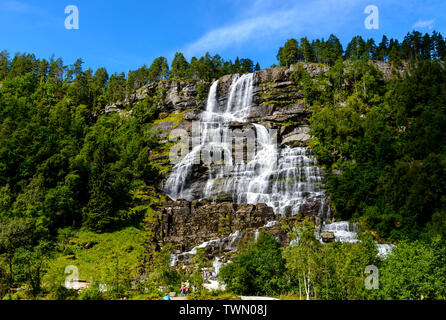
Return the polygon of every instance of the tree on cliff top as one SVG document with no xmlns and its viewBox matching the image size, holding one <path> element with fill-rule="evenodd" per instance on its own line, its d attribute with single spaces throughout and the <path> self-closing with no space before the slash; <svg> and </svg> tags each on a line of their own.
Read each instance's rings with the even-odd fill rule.
<svg viewBox="0 0 446 320">
<path fill-rule="evenodd" d="M 298 41 L 295 39 L 290 39 L 285 43 L 284 47 L 281 47 L 278 52 L 277 57 L 278 60 L 280 64 L 280 66 L 289 66 L 301 60 L 302 56 L 301 50 L 300 50 Z"/>
<path fill-rule="evenodd" d="M 171 67 L 171 77 L 176 78 L 183 78 L 187 77 L 188 74 L 189 64 L 182 53 L 178 52 L 177 52 L 172 62 Z"/>
<path fill-rule="evenodd" d="M 149 69 L 149 82 L 153 82 L 165 79 L 169 77 L 169 68 L 166 57 L 157 57 L 153 62 Z"/>
</svg>

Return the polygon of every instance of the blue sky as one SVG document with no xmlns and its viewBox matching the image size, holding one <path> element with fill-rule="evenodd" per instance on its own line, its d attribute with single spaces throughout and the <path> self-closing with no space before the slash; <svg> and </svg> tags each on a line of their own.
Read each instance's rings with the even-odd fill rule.
<svg viewBox="0 0 446 320">
<path fill-rule="evenodd" d="M 380 41 L 383 34 L 402 39 L 407 32 L 414 29 L 424 32 L 438 31 L 446 36 L 446 0 L 268 0 L 166 0 L 160 1 L 109 0 L 0 0 L 0 50 L 7 49 L 10 53 L 21 52 L 35 53 L 39 58 L 48 58 L 54 53 L 56 57 L 62 57 L 67 65 L 80 58 L 85 61 L 84 67 L 106 67 L 109 73 L 138 68 L 144 64 L 150 65 L 154 58 L 164 55 L 170 62 L 177 50 L 185 53 L 186 57 L 200 56 L 208 51 L 212 54 L 219 53 L 224 59 L 233 59 L 237 56 L 250 58 L 265 67 L 275 63 L 277 50 L 289 38 L 327 38 L 332 33 L 338 36 L 344 45 L 354 36 L 359 34 L 366 38 L 372 37 Z M 363 11 L 369 4 L 379 7 L 379 30 L 367 30 L 363 22 L 367 16 Z M 76 5 L 79 9 L 79 30 L 66 30 L 64 24 L 67 15 L 64 11 L 67 5 Z"/>
</svg>

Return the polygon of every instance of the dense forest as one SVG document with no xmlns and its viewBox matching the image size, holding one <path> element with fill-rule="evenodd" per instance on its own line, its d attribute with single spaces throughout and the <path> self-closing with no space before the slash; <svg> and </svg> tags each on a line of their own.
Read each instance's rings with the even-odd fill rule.
<svg viewBox="0 0 446 320">
<path fill-rule="evenodd" d="M 288 232 L 295 238 L 303 239 L 298 246 L 283 249 L 266 233 L 256 243 L 248 245 L 221 273 L 231 292 L 247 294 L 270 294 L 293 293 L 303 297 L 325 299 L 417 299 L 421 293 L 432 299 L 445 299 L 446 201 L 446 72 L 444 68 L 446 45 L 442 35 L 436 32 L 423 35 L 415 30 L 400 41 L 384 37 L 380 43 L 357 36 L 344 48 L 335 36 L 310 42 L 307 38 L 289 40 L 277 52 L 279 66 L 297 65 L 291 76 L 295 84 L 305 92 L 305 99 L 312 111 L 310 122 L 314 137 L 309 145 L 326 172 L 327 186 L 335 216 L 339 219 L 359 221 L 366 231 L 360 244 L 332 244 L 324 246 L 313 241 L 309 224 L 305 223 Z M 61 285 L 65 266 L 57 259 L 76 255 L 81 246 L 104 242 L 103 252 L 91 250 L 85 259 L 95 260 L 100 255 L 106 271 L 90 270 L 96 284 L 81 295 L 83 299 L 120 298 L 133 290 L 136 295 L 148 294 L 146 289 L 132 286 L 132 281 L 141 268 L 150 275 L 150 287 L 156 298 L 158 285 L 174 286 L 187 275 L 170 267 L 167 249 L 155 253 L 149 266 L 140 264 L 147 252 L 140 246 L 149 231 L 144 229 L 144 222 L 153 211 L 151 205 L 164 197 L 157 188 L 163 168 L 151 160 L 150 152 L 163 148 L 152 125 L 160 113 L 161 93 L 150 96 L 132 106 L 133 114 L 124 117 L 116 113 L 102 113 L 106 105 L 121 100 L 147 84 L 168 79 L 201 79 L 209 82 L 225 74 L 246 73 L 261 69 L 249 59 L 224 60 L 217 54 L 188 60 L 177 52 L 170 66 L 166 58 L 160 57 L 136 70 L 109 75 L 105 68 L 84 70 L 81 58 L 67 67 L 61 58 L 39 59 L 32 54 L 15 54 L 12 58 L 6 50 L 0 54 L 0 297 L 63 299 L 79 297 Z M 380 265 L 384 290 L 371 294 L 362 287 L 364 265 Z M 377 260 L 372 238 L 399 243 L 394 253 L 385 262 Z M 331 68 L 327 74 L 313 78 L 299 67 L 299 62 L 328 64 Z M 395 75 L 385 82 L 380 71 L 371 64 L 374 59 L 392 64 Z M 114 283 L 114 289 L 104 293 L 96 287 L 99 280 L 103 283 Z M 311 285 L 303 285 L 310 267 L 313 271 Z M 197 255 L 197 265 L 208 265 L 206 259 Z M 11 288 L 25 288 L 13 293 Z"/>
</svg>

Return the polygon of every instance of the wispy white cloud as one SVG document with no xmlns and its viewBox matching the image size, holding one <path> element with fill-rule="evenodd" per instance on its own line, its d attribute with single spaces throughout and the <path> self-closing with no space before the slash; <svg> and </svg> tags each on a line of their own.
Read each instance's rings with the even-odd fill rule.
<svg viewBox="0 0 446 320">
<path fill-rule="evenodd" d="M 30 4 L 24 1 L 14 0 L 0 0 L 0 13 L 7 13 L 8 18 L 17 23 L 20 23 L 21 19 L 25 19 L 26 23 L 23 24 L 30 29 L 43 27 L 54 26 L 60 23 L 60 18 L 54 16 L 44 7 L 38 5 L 38 3 Z M 33 17 L 30 20 L 29 17 Z"/>
<path fill-rule="evenodd" d="M 435 19 L 431 19 L 433 20 L 424 20 L 426 21 L 421 20 L 414 24 L 413 27 L 415 29 L 421 28 L 422 29 L 433 29 L 434 25 Z"/>
<path fill-rule="evenodd" d="M 362 1 L 354 0 L 323 0 L 303 1 L 295 0 L 287 3 L 287 6 L 279 6 L 276 1 L 266 0 L 257 0 L 246 9 L 248 16 L 238 20 L 228 25 L 216 28 L 207 32 L 200 38 L 186 46 L 183 51 L 188 56 L 201 54 L 207 51 L 217 51 L 230 47 L 257 41 L 264 41 L 274 36 L 282 36 L 295 35 L 301 32 L 319 30 L 323 27 L 326 30 L 332 29 L 335 33 L 335 27 L 347 22 L 352 9 L 360 5 Z M 360 15 L 363 11 L 358 11 Z"/>
<path fill-rule="evenodd" d="M 0 10 L 2 11 L 16 13 L 32 13 L 37 9 L 30 5 L 20 1 L 12 0 L 4 0 L 0 2 Z"/>
<path fill-rule="evenodd" d="M 219 28 L 210 31 L 199 39 L 188 46 L 185 51 L 187 55 L 205 51 L 206 50 L 213 50 L 227 47 L 231 45 L 238 45 L 246 42 L 260 35 L 266 36 L 289 25 L 291 18 L 291 13 L 274 13 L 276 14 L 265 15 L 254 18 L 247 19 L 236 23 L 232 25 Z"/>
</svg>

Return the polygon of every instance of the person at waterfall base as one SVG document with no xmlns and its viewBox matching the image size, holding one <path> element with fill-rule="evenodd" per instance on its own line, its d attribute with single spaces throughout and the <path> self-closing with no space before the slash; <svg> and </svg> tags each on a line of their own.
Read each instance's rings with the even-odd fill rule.
<svg viewBox="0 0 446 320">
<path fill-rule="evenodd" d="M 185 294 L 185 286 L 183 282 L 181 282 L 181 296 L 184 296 Z"/>
<path fill-rule="evenodd" d="M 185 287 L 186 294 L 189 294 L 190 292 L 190 284 L 188 279 L 186 282 L 186 289 Z"/>
<path fill-rule="evenodd" d="M 166 292 L 163 298 L 163 300 L 171 300 L 170 296 L 169 296 Z"/>
</svg>

